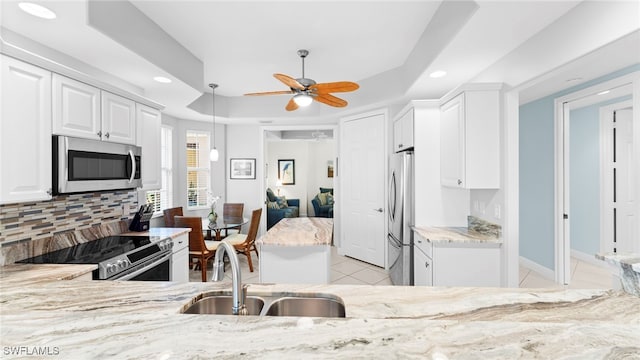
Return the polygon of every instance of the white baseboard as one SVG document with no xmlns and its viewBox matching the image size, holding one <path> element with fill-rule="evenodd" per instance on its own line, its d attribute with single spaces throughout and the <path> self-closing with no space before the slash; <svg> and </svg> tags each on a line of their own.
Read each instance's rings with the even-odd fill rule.
<svg viewBox="0 0 640 360">
<path fill-rule="evenodd" d="M 590 264 L 596 266 L 605 268 L 607 267 L 605 262 L 597 259 L 596 260 L 595 255 L 591 255 L 586 253 L 571 249 L 571 257 L 573 257 L 579 260 Z"/>
<path fill-rule="evenodd" d="M 552 270 L 524 257 L 520 256 L 519 259 L 519 264 L 522 266 L 539 274 L 548 280 L 555 281 L 555 272 Z"/>
</svg>

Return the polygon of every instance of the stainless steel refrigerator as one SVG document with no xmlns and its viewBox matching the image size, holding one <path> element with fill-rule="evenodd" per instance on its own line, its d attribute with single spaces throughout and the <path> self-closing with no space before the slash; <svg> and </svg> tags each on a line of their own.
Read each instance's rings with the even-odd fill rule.
<svg viewBox="0 0 640 360">
<path fill-rule="evenodd" d="M 391 154 L 389 168 L 390 174 L 388 200 L 388 225 L 387 248 L 388 261 L 391 281 L 395 285 L 413 285 L 413 239 L 410 227 L 414 222 L 414 197 L 413 170 L 414 154 L 410 151 Z"/>
</svg>

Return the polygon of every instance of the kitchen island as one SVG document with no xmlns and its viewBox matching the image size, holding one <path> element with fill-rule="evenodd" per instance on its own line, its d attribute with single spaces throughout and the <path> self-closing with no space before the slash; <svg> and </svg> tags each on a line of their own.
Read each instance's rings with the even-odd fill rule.
<svg viewBox="0 0 640 360">
<path fill-rule="evenodd" d="M 260 257 L 260 282 L 265 283 L 291 283 L 326 284 L 330 283 L 331 246 L 333 235 L 333 218 L 303 217 L 301 218 L 283 218 L 255 242 L 259 249 Z"/>
<path fill-rule="evenodd" d="M 198 358 L 414 358 L 469 359 L 564 358 L 587 359 L 637 357 L 640 352 L 640 298 L 622 292 L 599 290 L 409 287 L 341 285 L 250 285 L 249 293 L 287 292 L 332 294 L 341 298 L 346 306 L 346 318 L 318 318 L 205 315 L 189 315 L 180 313 L 202 293 L 230 288 L 230 282 L 200 283 L 89 281 L 72 279 L 92 270 L 90 265 L 39 265 L 21 264 L 0 267 L 0 341 L 4 359 L 27 357 L 26 351 L 57 352 L 59 358 L 69 359 L 108 358 L 183 359 Z"/>
</svg>

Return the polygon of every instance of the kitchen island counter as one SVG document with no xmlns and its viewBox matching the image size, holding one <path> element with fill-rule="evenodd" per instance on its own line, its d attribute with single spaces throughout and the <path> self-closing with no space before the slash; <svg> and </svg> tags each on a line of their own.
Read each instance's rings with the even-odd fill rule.
<svg viewBox="0 0 640 360">
<path fill-rule="evenodd" d="M 201 293 L 230 288 L 230 283 L 190 283 L 57 280 L 68 266 L 68 274 L 78 273 L 77 265 L 57 265 L 53 277 L 49 266 L 21 265 L 0 267 L 0 319 L 1 323 L 0 338 L 4 358 L 10 359 L 20 346 L 58 351 L 60 358 L 169 358 L 174 359 L 223 357 L 268 358 L 304 357 L 429 358 L 440 355 L 444 358 L 617 358 L 640 353 L 640 298 L 620 292 L 599 290 L 406 287 L 339 285 L 251 285 L 248 292 L 275 293 L 280 292 L 329 293 L 341 297 L 346 307 L 347 318 L 319 318 L 275 317 L 196 315 L 181 315 L 181 311 Z"/>
</svg>

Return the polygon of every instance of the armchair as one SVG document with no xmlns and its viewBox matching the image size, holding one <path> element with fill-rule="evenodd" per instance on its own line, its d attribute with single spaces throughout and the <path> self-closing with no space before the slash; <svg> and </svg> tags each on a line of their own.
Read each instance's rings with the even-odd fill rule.
<svg viewBox="0 0 640 360">
<path fill-rule="evenodd" d="M 314 208 L 314 212 L 316 217 L 320 217 L 333 218 L 333 188 L 324 188 L 320 187 L 320 193 L 313 198 L 311 202 Z"/>
</svg>

